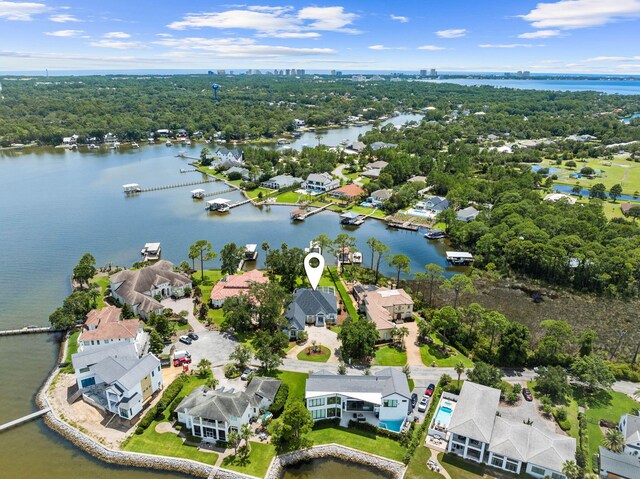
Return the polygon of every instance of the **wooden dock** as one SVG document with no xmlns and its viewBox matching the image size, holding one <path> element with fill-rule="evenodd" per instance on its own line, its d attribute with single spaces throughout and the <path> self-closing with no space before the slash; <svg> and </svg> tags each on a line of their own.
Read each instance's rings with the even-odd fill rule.
<svg viewBox="0 0 640 479">
<path fill-rule="evenodd" d="M 222 194 L 231 192 L 238 191 L 238 188 L 234 187 L 231 187 L 225 190 L 215 192 L 207 193 L 203 195 L 203 198 L 210 197 L 211 197 Z"/>
<path fill-rule="evenodd" d="M 208 178 L 204 180 L 176 184 L 153 187 L 145 188 L 140 189 L 139 193 L 156 191 L 177 188 L 191 186 L 199 185 L 214 182 L 215 180 Z"/>
<path fill-rule="evenodd" d="M 298 221 L 304 221 L 305 219 L 322 211 L 333 205 L 333 203 L 329 203 L 319 208 L 316 208 L 312 210 L 297 214 L 292 216 L 292 219 Z"/>
<path fill-rule="evenodd" d="M 61 330 L 55 329 L 51 327 L 23 327 L 25 328 L 10 330 L 4 330 L 0 331 L 0 336 L 11 336 L 15 335 L 36 334 L 40 334 L 61 332 Z"/>
<path fill-rule="evenodd" d="M 413 223 L 410 221 L 401 222 L 395 221 L 388 221 L 386 225 L 390 228 L 392 228 L 418 232 L 420 226 L 417 224 Z"/>
<path fill-rule="evenodd" d="M 0 432 L 1 432 L 29 421 L 38 417 L 42 416 L 50 411 L 50 407 L 46 407 L 46 408 L 24 416 L 15 420 L 8 422 L 4 424 L 0 425 Z"/>
<path fill-rule="evenodd" d="M 235 208 L 251 202 L 253 200 L 249 199 L 247 199 L 242 201 L 229 205 L 229 209 Z"/>
<path fill-rule="evenodd" d="M 180 169 L 180 172 L 181 174 L 185 173 L 198 172 L 200 171 L 196 168 L 192 169 Z"/>
</svg>

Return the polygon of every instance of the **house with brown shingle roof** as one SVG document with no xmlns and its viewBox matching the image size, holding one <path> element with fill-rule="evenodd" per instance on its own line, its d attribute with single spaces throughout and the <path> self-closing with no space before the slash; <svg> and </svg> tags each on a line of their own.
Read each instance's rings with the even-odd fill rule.
<svg viewBox="0 0 640 479">
<path fill-rule="evenodd" d="M 155 299 L 156 295 L 162 298 L 184 296 L 186 288 L 192 288 L 192 280 L 188 275 L 173 270 L 173 264 L 165 260 L 161 260 L 154 264 L 137 270 L 124 270 L 109 276 L 112 297 L 121 304 L 128 304 L 134 314 L 146 319 L 152 311 L 159 315 L 164 310 L 164 306 Z"/>
<path fill-rule="evenodd" d="M 262 271 L 256 269 L 240 274 L 230 275 L 216 283 L 211 291 L 210 298 L 211 305 L 216 308 L 222 307 L 223 303 L 227 298 L 249 293 L 252 284 L 263 284 L 269 281 Z"/>
<path fill-rule="evenodd" d="M 351 202 L 354 201 L 365 193 L 363 189 L 359 186 L 354 183 L 353 184 L 349 184 L 336 189 L 330 192 L 328 196 L 335 198 Z"/>
<path fill-rule="evenodd" d="M 374 322 L 379 333 L 380 339 L 385 340 L 392 339 L 391 334 L 397 323 L 411 318 L 413 311 L 413 299 L 402 289 L 377 288 L 369 287 L 361 290 L 363 291 L 360 307 L 366 315 L 367 319 Z"/>
<path fill-rule="evenodd" d="M 88 313 L 86 322 L 83 326 L 83 330 L 78 338 L 78 351 L 83 352 L 95 348 L 118 343 L 126 343 L 133 344 L 138 355 L 142 354 L 147 341 L 147 334 L 144 332 L 139 320 L 135 319 L 129 320 L 122 320 L 120 316 L 121 314 L 121 309 L 114 306 L 108 306 L 99 310 L 93 310 Z"/>
</svg>

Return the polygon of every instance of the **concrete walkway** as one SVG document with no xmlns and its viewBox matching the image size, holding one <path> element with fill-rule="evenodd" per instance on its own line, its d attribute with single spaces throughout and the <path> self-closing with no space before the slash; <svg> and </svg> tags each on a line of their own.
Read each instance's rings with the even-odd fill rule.
<svg viewBox="0 0 640 479">
<path fill-rule="evenodd" d="M 313 341 L 315 340 L 317 344 L 327 347 L 331 351 L 331 355 L 326 363 L 319 363 L 322 364 L 331 364 L 336 365 L 340 362 L 337 353 L 340 347 L 340 342 L 337 337 L 337 334 L 331 330 L 321 327 L 309 326 L 305 329 L 308 334 L 308 339 L 304 345 L 297 345 L 288 352 L 286 357 L 292 360 L 296 360 L 298 353 L 311 346 Z M 307 361 L 300 361 L 304 363 L 310 363 Z"/>
<path fill-rule="evenodd" d="M 431 453 L 431 458 L 434 462 L 440 469 L 439 473 L 444 477 L 447 479 L 451 479 L 451 477 L 447 470 L 446 470 L 438 460 L 437 455 L 439 451 L 433 450 L 435 449 L 430 449 Z M 429 467 L 427 466 L 425 464 L 425 467 Z"/>
<path fill-rule="evenodd" d="M 423 366 L 423 364 L 419 346 L 418 345 L 418 331 L 417 322 L 409 322 L 400 326 L 406 327 L 409 331 L 409 335 L 405 339 L 405 346 L 407 354 L 407 363 L 411 366 Z"/>
<path fill-rule="evenodd" d="M 175 300 L 170 298 L 164 299 L 161 303 L 164 307 L 171 308 L 177 315 L 182 311 L 186 311 L 189 325 L 194 332 L 199 333 L 207 331 L 206 327 L 196 319 L 193 313 L 193 308 L 194 304 L 192 298 L 185 298 L 187 297 Z"/>
</svg>

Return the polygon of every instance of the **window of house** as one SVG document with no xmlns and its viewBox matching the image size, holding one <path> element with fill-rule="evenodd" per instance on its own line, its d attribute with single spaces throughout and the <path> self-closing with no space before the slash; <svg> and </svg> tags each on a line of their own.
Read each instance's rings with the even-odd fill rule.
<svg viewBox="0 0 640 479">
<path fill-rule="evenodd" d="M 397 407 L 398 403 L 398 400 L 384 400 L 383 402 L 383 406 L 386 407 L 393 408 Z"/>
<path fill-rule="evenodd" d="M 80 374 L 81 373 L 85 373 L 89 371 L 90 370 L 89 367 L 87 367 L 79 369 Z"/>
<path fill-rule="evenodd" d="M 203 429 L 203 437 L 210 438 L 216 438 L 216 432 L 213 428 L 205 427 Z"/>
<path fill-rule="evenodd" d="M 195 426 L 193 427 L 194 435 L 196 436 L 200 436 L 202 435 L 201 431 L 201 427 L 199 426 Z"/>
<path fill-rule="evenodd" d="M 335 396 L 333 397 L 331 397 L 327 398 L 327 403 L 328 405 L 335 404 L 340 404 L 341 402 L 339 397 Z"/>
<path fill-rule="evenodd" d="M 119 408 L 119 413 L 121 417 L 128 418 L 129 416 L 129 411 L 127 409 Z"/>
<path fill-rule="evenodd" d="M 546 474 L 546 470 L 537 466 L 533 465 L 531 467 L 531 472 L 534 472 L 532 473 L 537 474 L 543 476 Z"/>
<path fill-rule="evenodd" d="M 551 475 L 552 479 L 565 479 L 565 476 L 561 474 L 556 473 L 552 473 Z"/>
<path fill-rule="evenodd" d="M 491 462 L 491 464 L 498 467 L 502 467 L 503 463 L 503 460 L 501 456 L 493 456 Z"/>
<path fill-rule="evenodd" d="M 510 471 L 515 472 L 516 472 L 518 467 L 517 463 L 511 462 L 512 461 L 507 461 L 505 465 L 505 468 Z"/>
<path fill-rule="evenodd" d="M 328 417 L 340 417 L 341 410 L 338 408 L 332 407 L 334 408 L 328 408 L 326 411 L 327 418 Z"/>
<path fill-rule="evenodd" d="M 321 409 L 317 410 L 313 410 L 311 411 L 312 417 L 314 420 L 317 419 L 324 419 L 326 416 L 326 412 L 324 409 Z"/>
<path fill-rule="evenodd" d="M 313 399 L 308 399 L 307 402 L 307 407 L 312 407 L 323 406 L 325 403 L 325 398 L 317 398 Z"/>
</svg>

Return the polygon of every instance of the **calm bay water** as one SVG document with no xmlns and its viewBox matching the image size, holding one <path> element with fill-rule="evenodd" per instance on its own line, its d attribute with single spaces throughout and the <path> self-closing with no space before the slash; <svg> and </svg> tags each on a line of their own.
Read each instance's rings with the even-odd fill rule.
<svg viewBox="0 0 640 479">
<path fill-rule="evenodd" d="M 122 192 L 122 184 L 135 182 L 145 187 L 201 180 L 201 173 L 179 173 L 180 168 L 187 168 L 187 161 L 174 157 L 180 149 L 161 146 L 144 146 L 138 150 L 76 152 L 53 148 L 0 152 L 0 328 L 21 327 L 28 324 L 46 325 L 50 314 L 70 292 L 69 281 L 70 271 L 84 252 L 92 252 L 99 264 L 129 265 L 140 258 L 140 248 L 147 242 L 161 241 L 164 258 L 177 263 L 186 260 L 189 245 L 198 239 L 207 238 L 218 252 L 229 241 L 239 244 L 268 242 L 276 247 L 285 241 L 289 246 L 306 247 L 311 239 L 323 233 L 333 237 L 342 232 L 354 234 L 368 264 L 367 238 L 376 237 L 388 245 L 393 253 L 403 253 L 410 257 L 412 272 L 422 271 L 425 264 L 432 262 L 444 265 L 444 245 L 440 242 L 429 242 L 419 233 L 389 230 L 380 221 L 368 220 L 358 230 L 350 231 L 341 228 L 338 215 L 328 212 L 315 215 L 303 223 L 293 224 L 289 219 L 290 207 L 281 206 L 259 209 L 249 205 L 239 207 L 224 215 L 206 213 L 203 202 L 193 201 L 189 192 L 194 186 L 146 193 L 128 199 Z M 0 434 L 0 460 L 3 478 L 121 478 L 132 479 L 158 477 L 158 473 L 109 466 L 91 459 L 37 421 Z M 0 338 L 0 349 L 7 360 L 0 370 L 0 421 L 7 421 L 35 410 L 33 396 L 56 361 L 58 345 L 53 336 L 33 336 Z M 221 182 L 202 186 L 209 192 L 226 189 Z M 220 195 L 236 202 L 243 198 L 240 192 Z M 258 265 L 263 264 L 264 252 L 260 251 Z M 191 151 L 196 156 L 200 147 L 193 147 Z"/>
<path fill-rule="evenodd" d="M 529 79 L 525 80 L 475 79 L 447 79 L 443 80 L 422 80 L 426 81 L 440 83 L 451 83 L 466 86 L 488 86 L 521 89 L 543 90 L 554 91 L 569 91 L 573 92 L 584 91 L 595 91 L 609 94 L 636 95 L 640 94 L 640 80 L 543 80 Z"/>
<path fill-rule="evenodd" d="M 289 467 L 283 475 L 283 479 L 306 479 L 329 478 L 352 479 L 384 479 L 389 477 L 386 473 L 359 465 L 344 462 L 333 459 L 317 459 Z"/>
</svg>

